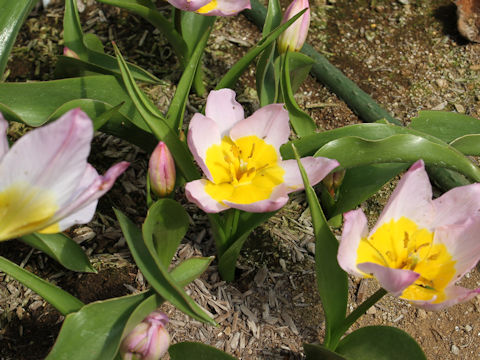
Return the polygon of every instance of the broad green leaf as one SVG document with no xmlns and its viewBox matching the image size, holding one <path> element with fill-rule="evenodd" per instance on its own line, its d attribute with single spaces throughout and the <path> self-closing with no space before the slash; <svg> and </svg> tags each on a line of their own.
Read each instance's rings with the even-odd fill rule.
<svg viewBox="0 0 480 360">
<path fill-rule="evenodd" d="M 410 126 L 411 128 L 434 136 L 448 143 L 449 143 L 456 139 L 465 135 L 476 134 L 480 134 L 480 120 L 466 115 L 452 112 L 440 111 L 420 111 L 417 117 L 412 119 Z"/>
<path fill-rule="evenodd" d="M 206 271 L 211 262 L 213 261 L 214 257 L 193 257 L 185 260 L 175 267 L 170 273 L 176 282 L 183 286 L 188 284 L 195 279 L 199 277 L 202 273 Z"/>
<path fill-rule="evenodd" d="M 122 73 L 122 77 L 126 88 L 136 108 L 150 128 L 153 134 L 160 140 L 164 141 L 175 159 L 176 165 L 187 181 L 191 181 L 200 178 L 200 174 L 193 161 L 192 155 L 187 148 L 185 143 L 180 140 L 177 133 L 167 124 L 164 118 L 157 113 L 153 105 L 140 90 L 136 84 L 135 81 L 117 47 L 115 47 L 118 62 Z"/>
<path fill-rule="evenodd" d="M 462 154 L 450 146 L 432 142 L 422 137 L 408 134 L 400 134 L 391 136 L 382 140 L 371 141 L 355 137 L 346 137 L 331 141 L 318 150 L 314 156 L 322 156 L 335 159 L 339 161 L 342 167 L 347 168 L 358 166 L 380 163 L 412 163 L 421 158 L 429 165 L 433 165 L 439 167 L 444 167 L 461 173 L 476 181 L 480 181 L 480 169 L 471 162 Z"/>
<path fill-rule="evenodd" d="M 84 35 L 82 30 L 76 2 L 76 0 L 65 0 L 64 25 L 64 36 L 65 46 L 76 52 L 80 59 L 99 67 L 110 73 L 119 75 L 120 73 L 117 62 L 114 57 L 88 48 L 84 40 Z M 161 80 L 139 67 L 133 64 L 127 64 L 134 77 L 138 80 L 150 83 L 157 83 Z M 93 40 L 89 39 L 87 43 L 91 45 Z M 97 43 L 95 49 L 99 48 Z"/>
<path fill-rule="evenodd" d="M 302 84 L 309 73 L 314 63 L 314 60 L 307 56 L 299 52 L 289 52 L 288 59 L 292 93 L 295 94 L 298 90 L 301 84 Z"/>
<path fill-rule="evenodd" d="M 63 316 L 79 310 L 84 305 L 80 300 L 54 285 L 46 281 L 24 269 L 5 258 L 0 255 L 0 270 L 18 281 L 38 294 L 58 310 Z"/>
<path fill-rule="evenodd" d="M 303 345 L 306 356 L 306 360 L 348 360 L 340 355 L 329 350 L 324 347 L 324 346 L 316 344 L 305 344 Z"/>
<path fill-rule="evenodd" d="M 385 326 L 367 326 L 359 329 L 346 336 L 339 344 L 335 351 L 343 355 L 348 359 L 361 360 L 406 360 L 426 360 L 426 357 L 422 350 L 415 340 L 402 330 L 393 327 Z"/>
<path fill-rule="evenodd" d="M 182 128 L 185 109 L 192 84 L 197 70 L 200 66 L 200 61 L 212 28 L 210 27 L 204 30 L 206 31 L 200 39 L 186 66 L 181 78 L 178 84 L 173 98 L 170 104 L 166 118 L 166 122 L 171 128 L 175 129 L 179 132 Z"/>
<path fill-rule="evenodd" d="M 69 57 L 62 55 L 57 56 L 57 61 L 54 73 L 55 79 L 70 78 L 87 76 L 104 75 L 113 75 L 110 71 L 84 60 L 71 57 Z"/>
<path fill-rule="evenodd" d="M 170 264 L 171 260 L 188 229 L 189 225 L 189 217 L 183 206 L 174 200 L 166 198 L 159 200 L 152 205 L 148 211 L 145 221 L 142 227 L 142 231 L 145 242 L 151 242 L 154 246 L 158 259 L 162 265 L 167 269 Z"/>
<path fill-rule="evenodd" d="M 277 96 L 278 80 L 275 75 L 275 71 L 273 61 L 275 54 L 275 42 L 273 42 L 261 54 L 257 63 L 255 75 L 256 75 L 256 84 L 258 97 L 260 102 L 260 106 L 264 106 L 268 104 L 275 103 Z M 264 26 L 262 32 L 263 36 L 267 36 L 273 29 L 280 25 L 282 18 L 281 6 L 278 0 L 272 0 L 268 2 L 268 10 Z"/>
<path fill-rule="evenodd" d="M 258 44 L 247 52 L 224 76 L 216 86 L 216 90 L 224 88 L 233 88 L 239 78 L 253 60 L 264 50 L 272 43 L 275 41 L 282 32 L 302 15 L 307 9 L 304 9 L 287 22 L 279 26 L 268 35 L 263 37 Z"/>
<path fill-rule="evenodd" d="M 142 17 L 163 33 L 173 48 L 180 61 L 181 64 L 185 64 L 187 59 L 188 50 L 187 45 L 180 34 L 175 29 L 172 23 L 163 16 L 155 7 L 154 2 L 147 0 L 97 0 L 100 2 L 122 8 L 127 10 Z M 139 80 L 135 75 L 136 80 Z"/>
<path fill-rule="evenodd" d="M 298 106 L 294 98 L 290 78 L 290 52 L 286 52 L 282 57 L 281 86 L 284 101 L 289 114 L 290 122 L 296 134 L 301 137 L 315 133 L 316 129 L 316 125 L 312 118 Z"/>
<path fill-rule="evenodd" d="M 298 154 L 294 149 L 296 158 L 303 180 L 305 191 L 311 214 L 315 237 L 315 265 L 317 285 L 324 310 L 326 327 L 325 332 L 325 347 L 330 348 L 332 336 L 335 332 L 342 324 L 345 318 L 348 296 L 348 284 L 347 275 L 340 267 L 337 262 L 338 242 L 331 230 L 324 215 L 315 192 L 309 182 L 308 177 L 303 167 Z"/>
<path fill-rule="evenodd" d="M 451 142 L 450 145 L 455 148 L 459 151 L 466 155 L 475 156 L 480 156 L 480 132 L 479 134 L 465 135 L 458 138 Z"/>
<path fill-rule="evenodd" d="M 188 57 L 191 56 L 206 33 L 209 33 L 215 21 L 215 16 L 206 16 L 198 14 L 194 12 L 188 11 L 181 11 L 180 14 L 181 19 L 180 20 L 181 35 L 186 44 L 188 51 Z"/>
<path fill-rule="evenodd" d="M 411 134 L 424 137 L 429 140 L 441 144 L 446 144 L 440 140 L 426 134 L 413 130 L 390 124 L 369 123 L 365 124 L 356 124 L 305 136 L 297 140 L 285 144 L 281 146 L 282 159 L 293 159 L 294 155 L 290 144 L 293 143 L 301 156 L 310 156 L 323 146 L 333 140 L 349 136 L 354 136 L 369 140 L 376 140 L 383 139 L 390 136 L 398 134 Z"/>
<path fill-rule="evenodd" d="M 172 360 L 235 360 L 237 359 L 228 354 L 215 348 L 201 343 L 193 342 L 183 342 L 171 345 L 168 351 L 170 356 Z"/>
<path fill-rule="evenodd" d="M 37 2 L 39 0 L 0 0 L 0 30 L 0 82 L 1 82 L 8 60 L 11 51 L 18 33 L 25 20 Z"/>
<path fill-rule="evenodd" d="M 155 250 L 152 243 L 144 243 L 140 230 L 120 211 L 115 209 L 116 216 L 119 221 L 121 228 L 131 251 L 133 258 L 145 277 L 159 295 L 186 314 L 198 320 L 214 324 L 216 323 L 202 311 L 199 307 L 174 280 L 172 276 L 168 273 L 167 268 L 160 263 L 155 255 Z"/>
<path fill-rule="evenodd" d="M 229 239 L 226 239 L 227 242 L 223 244 L 217 243 L 218 265 L 219 272 L 224 280 L 229 281 L 234 281 L 236 263 L 241 250 L 250 233 L 258 226 L 266 221 L 277 212 L 276 211 L 264 213 L 252 213 L 240 211 L 240 215 L 237 230 Z"/>
<path fill-rule="evenodd" d="M 119 345 L 124 328 L 128 321 L 131 314 L 136 308 L 139 305 L 151 295 L 150 290 L 139 294 L 110 299 L 103 301 L 94 302 L 84 306 L 78 311 L 67 315 L 54 345 L 46 360 L 109 360 L 114 358 L 118 350 Z"/>
<path fill-rule="evenodd" d="M 335 204 L 328 214 L 329 218 L 333 217 L 355 208 L 357 206 L 377 192 L 383 185 L 408 168 L 408 164 L 396 163 L 398 164 L 378 164 L 361 166 L 357 167 L 349 168 L 346 173 L 342 183 L 337 193 L 337 198 Z"/>
<path fill-rule="evenodd" d="M 151 151 L 157 142 L 153 136 L 147 132 L 151 131 L 130 99 L 128 94 L 117 79 L 112 76 L 88 76 L 90 77 L 26 83 L 0 83 L 0 110 L 7 120 L 23 122 L 31 126 L 37 127 L 60 115 L 58 109 L 64 107 L 65 111 L 75 106 L 80 106 L 93 119 L 102 114 L 113 106 L 124 103 L 117 115 L 115 115 L 103 126 L 102 131 L 115 135 L 138 145 L 147 151 Z M 73 105 L 68 106 L 63 104 L 74 101 Z M 37 100 L 32 102 L 32 97 Z"/>
<path fill-rule="evenodd" d="M 80 272 L 91 272 L 96 273 L 85 253 L 77 243 L 67 236 L 61 233 L 55 234 L 47 234 L 33 233 L 33 234 L 22 236 L 19 240 L 43 252 L 61 264 L 61 265 L 70 270 Z"/>
</svg>

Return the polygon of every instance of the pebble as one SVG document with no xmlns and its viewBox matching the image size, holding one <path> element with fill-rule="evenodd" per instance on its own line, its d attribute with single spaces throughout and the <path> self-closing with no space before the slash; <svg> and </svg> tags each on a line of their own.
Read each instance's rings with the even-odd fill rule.
<svg viewBox="0 0 480 360">
<path fill-rule="evenodd" d="M 425 319 L 427 318 L 427 314 L 425 310 L 421 309 L 417 309 L 417 317 L 421 319 Z"/>
<path fill-rule="evenodd" d="M 459 355 L 460 351 L 460 350 L 456 345 L 452 345 L 451 348 L 451 352 L 455 355 Z"/>
<path fill-rule="evenodd" d="M 371 307 L 365 312 L 370 315 L 376 314 L 376 307 L 374 306 Z"/>
<path fill-rule="evenodd" d="M 283 271 L 286 272 L 287 270 L 286 266 L 286 262 L 285 260 L 281 258 L 279 261 L 279 263 Z"/>
<path fill-rule="evenodd" d="M 465 113 L 465 108 L 460 104 L 456 104 L 458 103 L 454 104 L 454 106 L 457 112 L 460 113 Z"/>
<path fill-rule="evenodd" d="M 448 86 L 448 82 L 444 79 L 440 78 L 435 80 L 438 87 L 441 88 L 446 88 Z"/>
<path fill-rule="evenodd" d="M 472 326 L 468 325 L 467 325 L 466 324 L 465 329 L 467 332 L 473 331 L 471 330 L 473 329 Z"/>
<path fill-rule="evenodd" d="M 315 243 L 313 242 L 311 242 L 307 244 L 307 249 L 310 253 L 314 255 L 315 253 Z"/>
</svg>

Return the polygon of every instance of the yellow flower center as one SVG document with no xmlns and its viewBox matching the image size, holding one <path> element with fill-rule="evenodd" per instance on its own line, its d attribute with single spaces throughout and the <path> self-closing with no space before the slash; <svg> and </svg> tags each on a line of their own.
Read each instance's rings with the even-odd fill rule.
<svg viewBox="0 0 480 360">
<path fill-rule="evenodd" d="M 269 198 L 274 188 L 283 182 L 284 169 L 278 165 L 278 156 L 275 148 L 258 137 L 253 135 L 240 138 L 234 142 L 227 136 L 223 138 L 220 145 L 213 145 L 207 150 L 206 159 L 206 164 L 212 176 L 213 181 L 208 181 L 205 190 L 211 197 L 220 202 L 228 201 L 240 204 L 248 204 Z"/>
<path fill-rule="evenodd" d="M 33 187 L 25 183 L 17 183 L 0 192 L 0 241 L 6 240 L 25 235 L 38 230 L 44 228 L 55 213 L 58 208 L 55 197 L 50 191 Z M 48 227 L 49 232 L 58 232 L 58 225 L 55 224 Z"/>
<path fill-rule="evenodd" d="M 206 5 L 205 5 L 196 11 L 196 12 L 201 14 L 210 12 L 211 11 L 217 8 L 217 0 L 214 0 L 212 1 Z"/>
<path fill-rule="evenodd" d="M 405 289 L 400 297 L 409 300 L 430 300 L 435 296 L 433 303 L 442 302 L 445 298 L 444 290 L 455 274 L 455 262 L 445 246 L 441 244 L 433 244 L 434 234 L 426 229 L 419 229 L 416 223 L 402 216 L 398 221 L 393 220 L 380 226 L 370 237 L 361 240 L 357 253 L 357 264 L 366 262 L 370 262 L 391 268 L 411 270 L 420 274 L 419 278 L 411 285 Z"/>
</svg>

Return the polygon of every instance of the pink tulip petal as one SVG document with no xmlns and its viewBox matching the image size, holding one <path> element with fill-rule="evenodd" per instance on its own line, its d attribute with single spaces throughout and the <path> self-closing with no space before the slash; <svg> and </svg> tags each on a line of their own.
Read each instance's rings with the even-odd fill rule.
<svg viewBox="0 0 480 360">
<path fill-rule="evenodd" d="M 422 308 L 428 311 L 438 311 L 457 304 L 469 301 L 480 294 L 480 288 L 474 289 L 469 289 L 458 286 L 450 286 L 445 289 L 446 300 L 435 304 L 430 301 L 409 301 L 417 307 Z"/>
<path fill-rule="evenodd" d="M 61 204 L 68 200 L 78 184 L 86 167 L 86 161 L 90 151 L 90 145 L 93 135 L 93 127 L 91 121 L 84 112 L 79 109 L 75 109 L 68 112 L 56 121 L 40 128 L 31 131 L 18 140 L 1 160 L 0 165 L 2 172 L 0 179 L 0 189 L 4 189 L 16 182 L 23 182 L 37 187 L 54 191 L 57 198 L 57 202 Z"/>
<path fill-rule="evenodd" d="M 170 4 L 179 9 L 186 11 L 195 11 L 202 7 L 211 2 L 211 0 L 167 0 Z"/>
<path fill-rule="evenodd" d="M 450 283 L 452 285 L 462 277 L 465 273 L 469 271 L 477 264 L 480 259 L 480 243 L 479 239 L 480 229 L 480 215 L 468 218 L 464 223 L 440 227 L 436 229 L 435 234 L 434 243 L 440 243 L 445 245 L 454 260 L 456 261 L 455 266 L 456 274 Z"/>
<path fill-rule="evenodd" d="M 320 157 L 306 157 L 301 159 L 301 162 L 308 176 L 310 184 L 313 186 L 319 182 L 334 169 L 339 166 L 338 161 Z M 279 164 L 285 171 L 284 180 L 288 193 L 304 189 L 303 181 L 296 160 L 284 160 Z"/>
<path fill-rule="evenodd" d="M 251 9 L 250 0 L 217 0 L 217 7 L 213 10 L 203 14 L 205 15 L 214 16 L 230 16 L 235 15 L 241 11 L 245 9 Z"/>
<path fill-rule="evenodd" d="M 232 127 L 238 122 L 244 119 L 244 112 L 243 108 L 235 99 L 236 93 L 230 89 L 222 89 L 217 91 L 213 90 L 208 94 L 205 111 L 205 116 L 216 122 L 220 133 L 220 139 L 227 135 Z"/>
<path fill-rule="evenodd" d="M 348 212 L 344 214 L 344 225 L 343 229 L 337 257 L 338 262 L 341 268 L 348 273 L 361 277 L 365 276 L 357 269 L 357 252 L 361 239 L 368 236 L 367 218 L 361 209 L 357 209 Z"/>
<path fill-rule="evenodd" d="M 290 134 L 289 119 L 287 110 L 284 109 L 283 104 L 272 104 L 263 107 L 258 110 L 249 117 L 237 123 L 230 131 L 230 136 L 234 141 L 245 136 L 255 135 L 269 144 L 273 145 L 278 150 L 281 145 L 287 142 Z"/>
<path fill-rule="evenodd" d="M 1 112 L 0 114 L 0 160 L 2 159 L 4 155 L 8 152 L 9 148 L 8 140 L 7 137 L 8 123 L 4 118 Z"/>
<path fill-rule="evenodd" d="M 420 274 L 410 270 L 398 269 L 386 267 L 375 263 L 365 262 L 357 265 L 358 269 L 365 273 L 373 275 L 384 289 L 396 296 L 400 296 L 405 289 L 416 281 L 420 275 Z"/>
<path fill-rule="evenodd" d="M 224 201 L 225 204 L 231 207 L 248 212 L 258 213 L 275 211 L 281 208 L 287 203 L 289 198 L 286 191 L 287 190 L 283 184 L 275 187 L 269 199 L 259 201 L 248 204 L 241 204 L 235 203 L 228 201 Z"/>
<path fill-rule="evenodd" d="M 396 220 L 405 217 L 415 222 L 421 228 L 431 229 L 431 223 L 433 219 L 434 213 L 432 198 L 432 191 L 428 176 L 425 170 L 423 161 L 419 160 L 410 167 L 410 168 L 402 177 L 384 209 L 371 233 L 374 233 L 378 227 L 392 219 Z"/>
<path fill-rule="evenodd" d="M 467 218 L 480 213 L 480 183 L 468 185 L 454 188 L 433 201 L 435 212 L 435 217 L 432 226 L 434 228 L 441 226 L 462 222 Z"/>
<path fill-rule="evenodd" d="M 201 209 L 207 213 L 217 213 L 228 209 L 229 207 L 220 203 L 216 200 L 211 197 L 205 190 L 205 186 L 208 180 L 202 179 L 190 182 L 185 185 L 185 192 L 186 196 L 189 201 L 194 203 Z"/>
<path fill-rule="evenodd" d="M 197 112 L 190 121 L 187 139 L 189 148 L 193 155 L 195 160 L 209 180 L 213 180 L 212 176 L 206 164 L 206 160 L 207 150 L 214 144 L 221 145 L 221 134 L 217 123 L 213 120 Z"/>
</svg>

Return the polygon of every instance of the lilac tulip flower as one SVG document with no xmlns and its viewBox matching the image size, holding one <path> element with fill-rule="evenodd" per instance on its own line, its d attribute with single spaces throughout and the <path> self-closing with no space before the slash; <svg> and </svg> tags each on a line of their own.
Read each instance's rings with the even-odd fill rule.
<svg viewBox="0 0 480 360">
<path fill-rule="evenodd" d="M 310 24 L 310 9 L 308 0 L 294 0 L 289 6 L 286 11 L 283 18 L 282 23 L 285 23 L 298 13 L 304 9 L 308 9 L 305 13 L 285 30 L 278 38 L 278 48 L 280 53 L 284 53 L 288 51 L 300 51 L 304 44 L 307 36 Z"/>
<path fill-rule="evenodd" d="M 0 241 L 16 238 L 33 232 L 54 233 L 62 231 L 75 224 L 88 223 L 93 217 L 98 199 L 110 189 L 118 176 L 125 171 L 129 164 L 125 162 L 118 163 L 109 169 L 104 176 L 100 176 L 87 161 L 93 136 L 93 126 L 91 120 L 79 108 L 70 111 L 54 122 L 31 131 L 22 137 L 9 149 L 6 133 L 8 125 L 0 113 L 0 173 Z"/>
<path fill-rule="evenodd" d="M 284 109 L 283 104 L 271 104 L 259 109 L 245 120 L 243 108 L 235 99 L 235 92 L 228 88 L 210 92 L 207 101 L 205 115 L 197 113 L 191 120 L 187 139 L 189 148 L 207 178 L 190 182 L 186 186 L 185 190 L 188 199 L 196 204 L 205 212 L 214 213 L 233 208 L 251 212 L 267 212 L 277 210 L 287 203 L 289 193 L 304 188 L 300 172 L 295 160 L 282 160 L 279 150 L 280 146 L 288 141 L 290 133 L 288 112 Z M 320 157 L 306 157 L 301 159 L 312 185 L 318 183 L 332 170 L 338 166 L 338 161 Z"/>
<path fill-rule="evenodd" d="M 250 0 L 167 0 L 170 4 L 179 9 L 186 11 L 194 11 L 198 13 L 203 15 L 214 16 L 228 16 L 235 15 L 241 11 L 245 9 L 251 9 Z"/>
<path fill-rule="evenodd" d="M 354 210 L 346 213 L 344 227 L 338 254 L 339 265 L 348 273 L 364 277 L 374 276 L 385 290 L 426 310 L 439 310 L 470 299 L 480 293 L 480 288 L 472 290 L 454 284 L 476 265 L 480 257 L 480 183 L 455 188 L 432 201 L 432 189 L 421 159 L 412 166 L 400 181 L 373 229 L 368 232 L 366 215 L 360 210 Z"/>
</svg>

